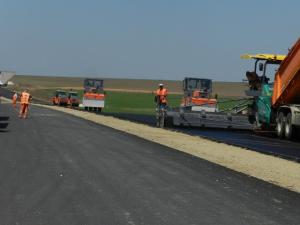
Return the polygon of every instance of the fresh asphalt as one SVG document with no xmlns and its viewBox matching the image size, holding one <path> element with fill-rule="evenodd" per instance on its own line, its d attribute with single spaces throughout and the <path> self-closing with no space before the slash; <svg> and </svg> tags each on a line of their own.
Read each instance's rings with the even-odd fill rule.
<svg viewBox="0 0 300 225">
<path fill-rule="evenodd" d="M 264 132 L 256 133 L 248 130 L 237 130 L 201 128 L 183 127 L 173 127 L 170 129 L 192 135 L 199 136 L 220 142 L 245 148 L 266 154 L 276 156 L 297 162 L 300 162 L 300 144 L 299 140 L 295 139 L 291 141 L 277 138 L 274 134 L 270 133 L 262 133 Z M 111 113 L 107 115 L 111 115 L 123 119 L 136 122 L 150 125 L 154 126 L 156 122 L 155 117 L 151 115 L 138 115 L 126 113 Z"/>
<path fill-rule="evenodd" d="M 8 129 L 0 134 L 0 224 L 9 225 L 65 224 L 80 225 L 111 225 L 136 224 L 155 225 L 216 224 L 235 225 L 250 224 L 268 225 L 272 224 L 297 225 L 300 220 L 300 195 L 256 179 L 230 170 L 206 161 L 143 139 L 77 118 L 57 111 L 36 107 L 30 107 L 30 118 L 20 120 L 10 104 L 1 104 L 0 115 L 10 115 L 10 123 Z"/>
<path fill-rule="evenodd" d="M 185 127 L 172 127 L 173 131 L 174 130 L 192 135 L 199 136 L 220 142 L 226 143 L 232 145 L 238 146 L 259 152 L 266 154 L 277 156 L 283 158 L 297 162 L 300 162 L 300 143 L 299 138 L 291 141 L 280 139 L 269 133 L 255 133 L 252 131 L 248 131 L 220 129 L 209 129 Z M 109 115 L 123 119 L 150 125 L 150 126 L 154 126 L 156 123 L 155 117 L 152 115 L 140 115 L 125 113 L 106 113 L 104 114 Z M 0 88 L 0 95 L 4 96 L 11 99 L 13 94 L 10 90 L 4 88 Z M 34 99 L 34 103 L 48 104 L 50 103 L 39 99 Z M 2 124 L 0 122 L 0 129 Z"/>
</svg>

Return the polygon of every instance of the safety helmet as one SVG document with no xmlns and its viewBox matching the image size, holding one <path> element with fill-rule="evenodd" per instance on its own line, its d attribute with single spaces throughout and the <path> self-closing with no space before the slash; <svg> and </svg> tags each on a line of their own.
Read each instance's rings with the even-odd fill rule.
<svg viewBox="0 0 300 225">
<path fill-rule="evenodd" d="M 161 87 L 164 86 L 163 83 L 161 83 L 157 86 Z"/>
</svg>

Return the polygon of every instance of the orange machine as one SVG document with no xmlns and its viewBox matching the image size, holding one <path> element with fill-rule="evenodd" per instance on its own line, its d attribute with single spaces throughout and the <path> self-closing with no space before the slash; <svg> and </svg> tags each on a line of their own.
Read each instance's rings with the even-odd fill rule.
<svg viewBox="0 0 300 225">
<path fill-rule="evenodd" d="M 57 105 L 62 106 L 62 105 L 66 106 L 68 105 L 68 101 L 67 92 L 60 90 L 56 90 L 56 91 L 53 97 L 52 96 L 52 101 L 53 105 Z"/>
<path fill-rule="evenodd" d="M 207 96 L 207 93 L 204 93 L 200 91 L 194 91 L 192 96 L 191 98 L 187 98 L 185 99 L 190 100 L 190 104 L 197 105 L 208 105 L 215 106 L 217 104 L 217 100 L 215 99 L 209 98 L 209 96 Z M 204 94 L 205 96 L 202 95 Z"/>
<path fill-rule="evenodd" d="M 88 78 L 84 80 L 84 92 L 82 104 L 85 110 L 92 111 L 99 111 L 99 112 L 104 108 L 105 100 L 105 96 L 103 88 L 103 80 L 101 79 L 92 79 Z"/>
<path fill-rule="evenodd" d="M 273 107 L 277 107 L 284 104 L 293 104 L 297 103 L 300 104 L 300 37 L 284 60 L 282 62 L 275 76 L 274 89 L 272 99 L 272 103 Z"/>
<path fill-rule="evenodd" d="M 90 92 L 84 93 L 84 97 L 87 99 L 102 100 L 106 99 L 105 98 L 105 95 L 102 93 L 95 93 L 95 90 L 90 90 L 93 92 Z"/>
<path fill-rule="evenodd" d="M 186 77 L 183 82 L 183 86 L 184 96 L 181 106 L 186 107 L 191 107 L 192 112 L 193 111 L 199 111 L 216 112 L 217 110 L 217 100 L 213 98 L 211 98 L 212 90 L 212 82 L 210 79 L 194 78 Z"/>
</svg>

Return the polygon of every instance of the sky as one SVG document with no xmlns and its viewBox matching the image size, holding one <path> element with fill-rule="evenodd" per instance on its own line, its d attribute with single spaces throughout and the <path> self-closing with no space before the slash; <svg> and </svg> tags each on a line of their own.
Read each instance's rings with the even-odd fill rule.
<svg viewBox="0 0 300 225">
<path fill-rule="evenodd" d="M 253 68 L 253 62 L 240 59 L 240 55 L 246 53 L 269 53 L 286 54 L 288 50 L 300 36 L 300 21 L 298 17 L 300 1 L 296 0 L 228 0 L 224 1 L 218 0 L 0 0 L 0 69 L 15 71 L 19 74 L 119 78 L 154 79 L 180 80 L 187 76 L 210 78 L 217 81 L 242 81 L 245 77 L 245 71 Z"/>
</svg>

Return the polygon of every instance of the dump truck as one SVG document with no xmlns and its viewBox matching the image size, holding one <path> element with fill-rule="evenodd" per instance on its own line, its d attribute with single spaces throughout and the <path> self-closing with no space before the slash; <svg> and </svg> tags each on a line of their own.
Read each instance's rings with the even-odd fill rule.
<svg viewBox="0 0 300 225">
<path fill-rule="evenodd" d="M 255 68 L 253 72 L 247 72 L 246 75 L 248 79 L 250 88 L 246 93 L 254 98 L 253 104 L 249 106 L 249 121 L 263 130 L 275 130 L 278 137 L 290 139 L 297 135 L 300 124 L 300 45 L 300 39 L 299 39 L 290 50 L 287 55 L 273 55 L 269 54 L 247 55 L 243 55 L 242 58 L 250 58 L 255 60 Z M 271 64 L 279 65 L 275 76 L 274 83 L 272 83 L 265 73 L 267 69 Z M 262 73 L 261 77 L 257 73 L 257 67 Z"/>
<path fill-rule="evenodd" d="M 86 111 L 92 111 L 101 112 L 104 107 L 105 103 L 105 96 L 103 87 L 103 83 L 104 83 L 103 79 L 94 79 L 88 78 L 84 80 L 84 92 L 82 101 L 82 105 Z"/>
</svg>

